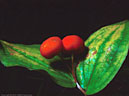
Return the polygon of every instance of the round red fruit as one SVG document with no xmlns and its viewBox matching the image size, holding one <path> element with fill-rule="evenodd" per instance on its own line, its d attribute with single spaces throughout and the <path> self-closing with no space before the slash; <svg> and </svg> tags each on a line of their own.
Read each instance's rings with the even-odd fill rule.
<svg viewBox="0 0 129 96">
<path fill-rule="evenodd" d="M 63 47 L 62 41 L 59 37 L 55 36 L 51 37 L 47 39 L 42 43 L 40 47 L 40 51 L 41 55 L 48 59 L 49 59 L 55 56 L 56 55 L 57 55 L 62 51 L 62 47 Z"/>
<path fill-rule="evenodd" d="M 83 42 L 82 38 L 78 37 L 80 36 L 74 35 L 70 35 L 65 37 L 64 37 L 62 41 L 63 42 L 64 52 L 64 53 L 71 54 L 71 53 L 74 54 L 79 54 L 83 52 L 85 48 L 84 44 L 84 40 Z"/>
</svg>

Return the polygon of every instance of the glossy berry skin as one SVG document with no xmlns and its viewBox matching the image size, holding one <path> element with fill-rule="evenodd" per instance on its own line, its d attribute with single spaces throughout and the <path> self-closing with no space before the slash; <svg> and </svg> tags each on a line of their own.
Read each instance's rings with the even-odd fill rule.
<svg viewBox="0 0 129 96">
<path fill-rule="evenodd" d="M 60 53 L 62 51 L 62 47 L 63 47 L 62 41 L 59 37 L 55 36 L 51 37 L 47 39 L 42 43 L 40 47 L 40 51 L 41 55 L 48 59 L 49 59 Z"/>
<path fill-rule="evenodd" d="M 82 40 L 83 39 L 76 35 L 70 35 L 65 37 L 64 37 L 62 41 L 63 42 L 64 52 L 64 53 L 73 54 L 79 54 L 83 52 L 85 48 L 84 43 L 84 41 Z"/>
</svg>

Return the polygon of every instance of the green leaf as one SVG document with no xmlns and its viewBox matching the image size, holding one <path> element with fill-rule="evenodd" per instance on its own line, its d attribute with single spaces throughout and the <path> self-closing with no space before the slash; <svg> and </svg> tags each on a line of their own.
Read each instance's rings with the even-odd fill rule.
<svg viewBox="0 0 129 96">
<path fill-rule="evenodd" d="M 128 52 L 129 46 L 128 47 L 129 41 L 129 21 L 125 21 L 121 22 L 104 27 L 100 29 L 88 38 L 88 39 L 85 43 L 85 45 L 89 48 L 89 52 L 85 60 L 81 62 L 80 63 L 77 67 L 76 69 L 77 79 L 81 87 L 86 90 L 86 94 L 89 95 L 95 94 L 107 86 L 114 77 L 120 68 L 126 57 Z"/>
<path fill-rule="evenodd" d="M 63 72 L 59 70 L 55 69 L 54 68 L 50 66 L 52 62 L 60 60 L 60 57 L 58 56 L 56 56 L 52 59 L 46 59 L 42 56 L 40 54 L 40 45 L 36 44 L 31 45 L 15 44 L 9 43 L 5 41 L 1 40 L 0 41 L 0 60 L 4 66 L 8 67 L 19 66 L 27 68 L 30 70 L 43 70 L 47 71 L 49 75 L 53 77 L 54 81 L 58 84 L 64 87 L 74 87 L 77 85 L 74 82 L 74 80 L 71 74 L 69 73 Z"/>
</svg>

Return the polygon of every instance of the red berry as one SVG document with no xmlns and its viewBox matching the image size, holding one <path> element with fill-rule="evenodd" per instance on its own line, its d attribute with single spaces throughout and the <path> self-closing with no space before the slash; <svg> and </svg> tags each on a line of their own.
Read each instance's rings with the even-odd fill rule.
<svg viewBox="0 0 129 96">
<path fill-rule="evenodd" d="M 64 52 L 65 53 L 72 54 L 70 53 L 75 54 L 79 54 L 83 52 L 85 48 L 84 43 L 84 42 L 79 36 L 75 35 L 71 35 L 64 37 L 62 41 L 63 42 Z"/>
<path fill-rule="evenodd" d="M 63 45 L 61 39 L 59 37 L 55 36 L 53 37 L 51 37 L 46 40 L 41 44 L 40 49 L 41 55 L 48 59 L 49 59 L 60 53 L 62 50 Z"/>
</svg>

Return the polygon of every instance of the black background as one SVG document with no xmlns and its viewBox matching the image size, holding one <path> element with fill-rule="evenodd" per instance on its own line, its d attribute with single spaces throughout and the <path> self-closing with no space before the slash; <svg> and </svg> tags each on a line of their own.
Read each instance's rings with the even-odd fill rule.
<svg viewBox="0 0 129 96">
<path fill-rule="evenodd" d="M 62 38 L 67 35 L 71 34 L 75 34 L 80 36 L 85 40 L 94 32 L 103 26 L 118 22 L 124 20 L 129 19 L 129 3 L 125 0 L 0 0 L 0 39 L 5 40 L 9 42 L 15 43 L 30 44 L 41 44 L 43 40 L 51 36 L 59 36 Z M 37 72 L 27 70 L 26 68 L 18 67 L 7 68 L 0 64 L 0 93 L 3 94 L 7 93 L 14 94 L 12 93 L 23 94 L 32 94 L 33 96 L 37 96 L 41 83 L 42 85 L 40 96 L 82 96 L 84 95 L 77 89 L 73 88 L 74 89 L 60 87 L 54 83 L 48 75 L 44 73 L 43 75 Z M 106 88 L 100 92 L 92 96 L 129 96 L 129 68 L 129 57 L 128 55 L 122 67 L 116 76 Z M 39 80 L 35 78 L 43 79 L 44 80 Z"/>
</svg>

